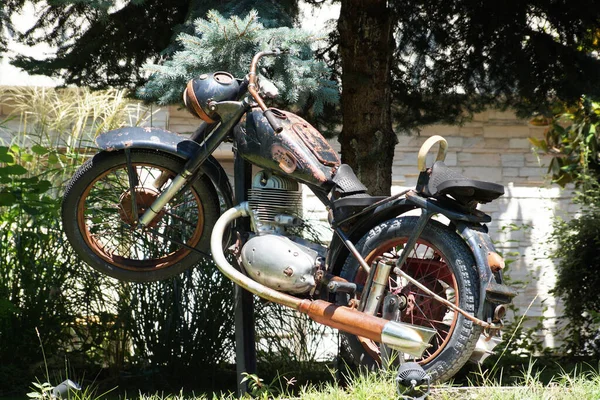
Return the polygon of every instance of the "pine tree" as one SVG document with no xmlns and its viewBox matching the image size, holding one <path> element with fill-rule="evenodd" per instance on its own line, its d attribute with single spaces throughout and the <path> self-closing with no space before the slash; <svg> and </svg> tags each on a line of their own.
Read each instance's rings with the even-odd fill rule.
<svg viewBox="0 0 600 400">
<path fill-rule="evenodd" d="M 545 113 L 556 98 L 573 104 L 584 93 L 596 98 L 600 95 L 600 60 L 590 55 L 600 49 L 600 2 L 593 0 L 568 1 L 564 0 L 509 1 L 453 0 L 340 0 L 342 13 L 325 57 L 342 81 L 342 114 L 344 125 L 341 137 L 343 160 L 351 165 L 374 194 L 389 194 L 396 133 L 436 122 L 458 123 L 473 113 L 490 106 L 517 108 L 522 116 L 532 112 Z M 116 86 L 137 87 L 145 81 L 140 68 L 148 61 L 156 62 L 173 54 L 181 43 L 174 40 L 180 32 L 193 33 L 192 22 L 212 8 L 220 10 L 224 16 L 243 15 L 256 6 L 265 27 L 292 26 L 298 15 L 298 0 L 252 0 L 130 0 L 120 9 L 113 12 L 115 2 L 103 0 L 32 0 L 42 8 L 38 21 L 30 31 L 16 37 L 24 43 L 46 42 L 60 45 L 57 56 L 44 61 L 19 56 L 13 63 L 31 72 L 63 77 L 67 83 L 95 87 Z M 175 93 L 185 71 L 174 64 L 167 64 L 175 70 L 160 72 L 172 77 L 155 85 L 167 87 L 170 79 L 178 82 L 173 88 L 160 92 L 150 84 L 147 99 L 155 95 L 167 102 Z M 28 0 L 6 0 L 0 6 L 0 23 L 5 26 L 12 12 Z M 301 91 L 285 95 L 287 100 L 308 97 Z M 291 78 L 281 78 L 277 83 L 283 88 L 291 83 Z M 266 74 L 277 68 L 267 64 Z M 4 28 L 0 33 L 0 44 L 6 32 Z M 324 101 L 316 99 L 317 110 Z M 316 4 L 323 0 L 304 0 Z M 301 86 L 309 83 L 300 79 Z M 80 23 L 84 18 L 90 25 Z"/>
<path fill-rule="evenodd" d="M 227 19 L 215 11 L 210 11 L 206 19 L 199 19 L 194 22 L 195 35 L 181 33 L 178 38 L 181 49 L 173 54 L 172 58 L 161 65 L 153 64 L 147 65 L 146 69 L 153 73 L 148 82 L 138 93 L 141 98 L 161 104 L 181 103 L 181 94 L 188 80 L 201 74 L 222 70 L 227 71 L 238 77 L 244 77 L 248 72 L 252 58 L 257 52 L 276 48 L 285 49 L 288 53 L 275 58 L 271 57 L 261 59 L 259 77 L 267 78 L 278 88 L 280 95 L 280 104 L 293 104 L 303 108 L 309 102 L 315 115 L 321 114 L 326 104 L 336 104 L 339 96 L 336 82 L 329 80 L 330 71 L 324 62 L 314 59 L 313 45 L 319 38 L 303 30 L 285 27 L 275 28 L 265 28 L 259 21 L 257 11 L 252 11 L 244 18 L 233 16 Z"/>
<path fill-rule="evenodd" d="M 178 49 L 175 40 L 180 32 L 193 32 L 193 21 L 200 17 L 204 17 L 209 10 L 216 9 L 227 16 L 245 14 L 254 8 L 258 9 L 266 26 L 293 26 L 298 14 L 297 0 L 262 0 L 258 2 L 251 0 L 133 0 L 122 2 L 107 0 L 6 0 L 0 3 L 0 51 L 8 35 L 26 45 L 45 43 L 57 48 L 56 54 L 42 60 L 20 54 L 10 63 L 31 73 L 59 77 L 68 85 L 86 86 L 99 89 L 108 87 L 137 88 L 145 82 L 143 67 L 144 63 L 162 60 Z M 1 26 L 9 27 L 10 17 L 18 12 L 28 1 L 36 6 L 36 22 L 27 32 L 11 32 Z"/>
<path fill-rule="evenodd" d="M 456 123 L 487 107 L 515 108 L 521 116 L 550 112 L 554 100 L 558 98 L 570 104 L 576 103 L 584 92 L 597 99 L 600 94 L 600 60 L 592 54 L 600 49 L 600 3 L 594 0 L 570 1 L 542 0 L 528 1 L 433 0 L 341 0 L 341 14 L 338 21 L 340 66 L 342 73 L 342 106 L 343 130 L 340 136 L 342 160 L 351 165 L 373 194 L 390 194 L 393 155 L 396 138 L 392 126 L 399 131 L 437 122 Z"/>
</svg>

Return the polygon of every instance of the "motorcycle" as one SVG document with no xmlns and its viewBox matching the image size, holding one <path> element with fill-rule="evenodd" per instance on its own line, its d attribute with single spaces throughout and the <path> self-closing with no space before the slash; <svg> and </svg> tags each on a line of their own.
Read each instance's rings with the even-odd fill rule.
<svg viewBox="0 0 600 400">
<path fill-rule="evenodd" d="M 498 339 L 506 306 L 517 293 L 503 282 L 504 261 L 494 248 L 486 226 L 492 218 L 476 208 L 478 204 L 492 201 L 505 193 L 502 185 L 467 178 L 444 165 L 448 142 L 436 135 L 425 142 L 418 155 L 419 180 L 416 188 L 388 197 L 370 196 L 349 165 L 342 164 L 336 152 L 316 129 L 296 114 L 265 106 L 256 67 L 262 57 L 281 55 L 280 49 L 256 53 L 245 79 L 237 79 L 227 72 L 207 73 L 189 81 L 183 94 L 187 110 L 204 121 L 190 138 L 156 128 L 130 127 L 106 132 L 95 140 L 101 151 L 83 164 L 68 183 L 62 207 L 63 230 L 80 258 L 99 271 L 122 280 L 144 282 L 168 278 L 188 269 L 204 257 L 212 258 L 218 269 L 234 283 L 264 299 L 298 310 L 317 322 L 343 331 L 344 346 L 353 361 L 367 365 L 384 364 L 393 359 L 418 361 L 435 382 L 451 378 L 470 357 L 480 360 L 490 353 Z M 327 246 L 302 238 L 301 184 L 306 185 L 327 208 L 333 235 Z M 235 196 L 225 170 L 211 154 L 226 140 L 232 141 L 235 155 Z M 437 159 L 430 168 L 426 166 L 426 154 L 438 143 Z M 433 219 L 436 214 L 446 217 L 446 223 Z M 251 165 L 261 169 L 252 177 Z"/>
</svg>

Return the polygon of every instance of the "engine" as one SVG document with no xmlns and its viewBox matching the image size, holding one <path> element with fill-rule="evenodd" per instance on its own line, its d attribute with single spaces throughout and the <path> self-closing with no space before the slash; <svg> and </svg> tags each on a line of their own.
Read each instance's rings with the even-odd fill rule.
<svg viewBox="0 0 600 400">
<path fill-rule="evenodd" d="M 251 219 L 255 235 L 246 242 L 241 251 L 241 257 L 245 270 L 252 279 L 274 289 L 291 293 L 305 293 L 311 291 L 316 285 L 315 274 L 324 264 L 325 248 L 296 236 L 304 223 L 301 217 L 302 196 L 298 183 L 288 178 L 261 171 L 254 176 L 252 188 L 249 192 L 249 203 L 252 213 Z"/>
</svg>

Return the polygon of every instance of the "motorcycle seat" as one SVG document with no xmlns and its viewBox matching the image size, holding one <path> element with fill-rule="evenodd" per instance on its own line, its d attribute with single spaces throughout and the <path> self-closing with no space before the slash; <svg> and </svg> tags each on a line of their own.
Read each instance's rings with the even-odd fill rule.
<svg viewBox="0 0 600 400">
<path fill-rule="evenodd" d="M 436 161 L 430 170 L 421 174 L 429 174 L 425 182 L 420 182 L 418 189 L 424 194 L 431 197 L 439 197 L 444 195 L 448 195 L 460 202 L 464 204 L 474 201 L 480 203 L 487 203 L 496 199 L 504 194 L 504 187 L 499 184 L 489 182 L 470 179 L 457 172 L 452 170 L 445 165 L 443 161 Z"/>
<path fill-rule="evenodd" d="M 368 195 L 366 186 L 362 184 L 350 166 L 346 164 L 341 164 L 337 169 L 335 174 L 332 179 L 335 184 L 334 192 L 337 199 L 332 202 L 332 208 L 334 220 L 338 221 L 346 218 L 387 197 L 375 196 Z"/>
</svg>

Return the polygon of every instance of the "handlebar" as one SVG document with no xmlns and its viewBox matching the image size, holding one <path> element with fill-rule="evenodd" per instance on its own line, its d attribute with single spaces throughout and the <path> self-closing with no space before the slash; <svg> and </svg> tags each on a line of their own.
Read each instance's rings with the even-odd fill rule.
<svg viewBox="0 0 600 400">
<path fill-rule="evenodd" d="M 265 56 L 277 56 L 286 52 L 279 49 L 275 49 L 270 51 L 263 51 L 256 54 L 253 58 L 250 66 L 248 91 L 256 101 L 263 112 L 263 114 L 276 133 L 280 133 L 283 129 L 280 121 L 266 105 L 258 92 L 256 82 L 257 75 L 256 71 L 259 60 Z"/>
</svg>

